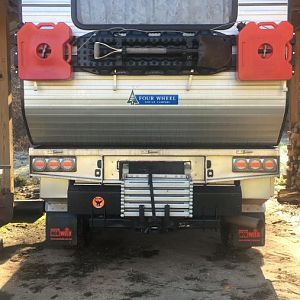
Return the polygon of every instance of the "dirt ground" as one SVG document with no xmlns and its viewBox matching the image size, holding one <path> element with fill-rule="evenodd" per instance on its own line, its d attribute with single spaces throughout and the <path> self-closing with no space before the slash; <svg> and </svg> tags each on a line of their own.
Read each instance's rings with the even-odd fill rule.
<svg viewBox="0 0 300 300">
<path fill-rule="evenodd" d="M 48 249 L 44 243 L 44 217 L 33 220 L 18 220 L 0 229 L 0 234 L 4 239 L 5 247 L 0 257 L 0 300 L 19 299 L 123 299 L 229 299 L 233 300 L 288 299 L 300 299 L 300 208 L 278 204 L 275 199 L 267 202 L 267 238 L 265 247 L 251 249 L 244 252 L 225 251 L 220 245 L 218 233 L 199 230 L 146 235 L 136 232 L 115 230 L 96 235 L 89 247 L 81 250 L 67 249 Z"/>
</svg>

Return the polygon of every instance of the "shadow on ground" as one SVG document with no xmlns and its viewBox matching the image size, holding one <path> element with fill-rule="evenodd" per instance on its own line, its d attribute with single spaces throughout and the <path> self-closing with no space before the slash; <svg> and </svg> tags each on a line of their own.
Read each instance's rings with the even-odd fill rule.
<svg viewBox="0 0 300 300">
<path fill-rule="evenodd" d="M 261 269 L 264 262 L 260 250 L 252 249 L 242 252 L 227 251 L 220 246 L 218 234 L 214 232 L 205 232 L 197 230 L 145 235 L 136 232 L 124 230 L 109 230 L 101 234 L 95 234 L 92 242 L 87 248 L 77 249 L 48 249 L 44 243 L 35 243 L 28 245 L 18 245 L 6 248 L 0 263 L 0 269 L 12 256 L 21 255 L 20 265 L 1 289 L 0 299 L 73 299 L 120 299 L 125 300 L 136 299 L 215 299 L 245 300 L 256 299 L 278 299 L 271 282 L 265 279 Z"/>
<path fill-rule="evenodd" d="M 13 220 L 9 223 L 13 224 L 13 223 L 17 224 L 21 223 L 32 224 L 38 220 L 41 216 L 40 214 L 28 215 L 30 214 L 22 213 L 16 213 L 18 214 L 14 214 L 14 216 Z"/>
</svg>

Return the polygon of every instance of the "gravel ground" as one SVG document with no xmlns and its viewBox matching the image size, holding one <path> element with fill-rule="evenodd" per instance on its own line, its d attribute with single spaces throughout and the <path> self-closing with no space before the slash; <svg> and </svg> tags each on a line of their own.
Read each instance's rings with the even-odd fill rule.
<svg viewBox="0 0 300 300">
<path fill-rule="evenodd" d="M 122 300 L 137 299 L 221 299 L 240 300 L 281 299 L 285 300 L 300 299 L 300 212 L 296 207 L 279 205 L 275 199 L 268 202 L 266 247 L 255 248 L 242 252 L 227 251 L 220 246 L 218 232 L 204 232 L 198 230 L 146 235 L 131 231 L 110 230 L 100 234 L 96 234 L 90 246 L 83 249 L 48 249 L 44 243 L 44 217 L 34 220 L 18 220 L 0 229 L 0 235 L 4 238 L 5 246 L 0 258 L 0 299 L 31 299 L 118 299 Z"/>
</svg>

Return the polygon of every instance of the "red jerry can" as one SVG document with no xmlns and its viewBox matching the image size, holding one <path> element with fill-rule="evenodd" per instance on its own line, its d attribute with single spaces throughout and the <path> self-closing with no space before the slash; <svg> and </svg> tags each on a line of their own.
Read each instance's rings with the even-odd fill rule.
<svg viewBox="0 0 300 300">
<path fill-rule="evenodd" d="M 72 48 L 70 42 L 72 36 L 72 32 L 70 27 L 61 21 L 59 24 L 49 23 L 42 23 L 35 25 L 32 23 L 26 23 L 20 30 L 17 37 L 18 49 L 18 66 L 19 78 L 23 80 L 31 80 L 35 81 L 42 80 L 67 80 L 71 78 L 72 72 L 71 62 L 72 56 Z"/>
<path fill-rule="evenodd" d="M 257 24 L 253 22 L 248 23 L 240 32 L 238 38 L 238 62 L 237 66 L 238 78 L 241 80 L 289 80 L 292 78 L 293 70 L 291 62 L 292 56 L 292 47 L 290 42 L 293 37 L 293 26 L 288 22 L 284 21 L 277 25 L 275 22 L 263 22 Z"/>
</svg>

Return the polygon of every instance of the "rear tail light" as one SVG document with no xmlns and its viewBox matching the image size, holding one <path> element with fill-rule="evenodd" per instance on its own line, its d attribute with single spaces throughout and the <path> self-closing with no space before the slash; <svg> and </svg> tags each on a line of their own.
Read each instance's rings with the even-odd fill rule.
<svg viewBox="0 0 300 300">
<path fill-rule="evenodd" d="M 31 166 L 33 172 L 75 172 L 77 168 L 76 159 L 75 157 L 34 157 L 30 160 L 32 161 Z"/>
<path fill-rule="evenodd" d="M 277 173 L 278 171 L 278 158 L 270 157 L 234 157 L 233 160 L 232 168 L 233 172 L 250 172 L 269 173 Z"/>
<path fill-rule="evenodd" d="M 61 163 L 61 167 L 63 171 L 69 172 L 74 170 L 76 166 L 76 162 L 75 158 L 66 158 L 62 159 Z"/>
<path fill-rule="evenodd" d="M 47 162 L 47 169 L 48 171 L 52 171 L 54 172 L 59 170 L 61 165 L 60 164 L 60 160 L 57 158 L 50 158 Z"/>
<path fill-rule="evenodd" d="M 239 171 L 243 171 L 247 169 L 248 167 L 248 163 L 246 159 L 242 158 L 239 158 L 235 160 L 234 163 L 234 169 L 238 170 Z"/>
<path fill-rule="evenodd" d="M 47 166 L 46 160 L 43 158 L 34 158 L 33 160 L 32 158 L 32 163 L 31 165 L 33 170 L 39 172 L 41 172 L 45 170 L 46 168 L 46 164 Z"/>
<path fill-rule="evenodd" d="M 262 164 L 260 159 L 251 159 L 249 162 L 249 168 L 254 171 L 257 171 L 261 169 Z"/>
<path fill-rule="evenodd" d="M 263 163 L 263 165 L 264 169 L 268 171 L 272 171 L 277 170 L 277 161 L 275 159 L 269 158 L 271 159 L 265 159 Z"/>
</svg>

